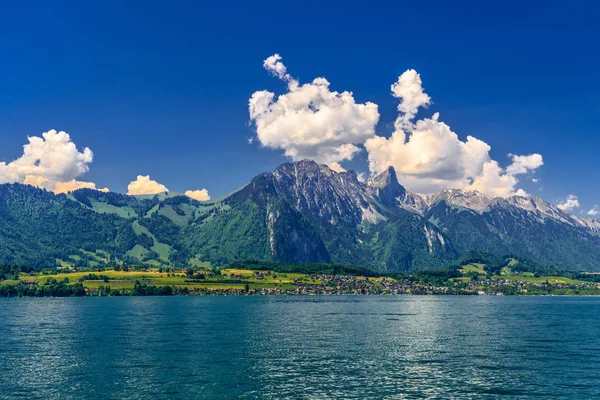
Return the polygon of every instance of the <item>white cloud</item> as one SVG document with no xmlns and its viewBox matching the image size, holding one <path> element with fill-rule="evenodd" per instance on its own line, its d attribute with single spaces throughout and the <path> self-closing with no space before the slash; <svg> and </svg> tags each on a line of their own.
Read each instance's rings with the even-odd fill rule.
<svg viewBox="0 0 600 400">
<path fill-rule="evenodd" d="M 558 204 L 557 205 L 558 208 L 564 211 L 570 212 L 574 210 L 576 208 L 580 207 L 580 204 L 576 195 L 570 194 L 569 194 L 566 199 Z"/>
<path fill-rule="evenodd" d="M 597 205 L 594 205 L 593 208 L 587 211 L 587 214 L 591 216 L 595 216 L 599 214 L 600 212 Z"/>
<path fill-rule="evenodd" d="M 525 156 L 517 156 L 510 153 L 513 162 L 505 169 L 501 168 L 497 161 L 491 160 L 484 163 L 482 173 L 474 179 L 472 184 L 465 187 L 470 190 L 477 190 L 492 196 L 506 197 L 511 195 L 524 196 L 528 196 L 525 190 L 520 188 L 515 190 L 518 180 L 515 175 L 524 174 L 533 171 L 543 165 L 542 155 L 537 154 L 533 154 Z"/>
<path fill-rule="evenodd" d="M 402 99 L 397 108 L 401 113 L 397 119 L 395 125 L 397 129 L 409 124 L 416 114 L 421 106 L 427 106 L 431 103 L 431 99 L 424 91 L 420 76 L 414 69 L 409 69 L 399 76 L 398 80 L 391 87 L 392 95 L 397 98 Z"/>
<path fill-rule="evenodd" d="M 538 178 L 533 178 L 531 179 L 533 183 L 537 183 L 540 182 L 540 179 Z"/>
<path fill-rule="evenodd" d="M 529 194 L 524 190 L 520 188 L 515 193 L 516 196 L 527 197 L 529 197 Z"/>
<path fill-rule="evenodd" d="M 18 182 L 24 184 L 48 189 L 48 186 L 54 186 L 54 184 L 50 182 L 44 176 L 26 175 L 22 182 Z"/>
<path fill-rule="evenodd" d="M 202 189 L 200 190 L 189 190 L 185 192 L 185 195 L 193 199 L 200 201 L 207 201 L 211 199 L 207 189 Z"/>
<path fill-rule="evenodd" d="M 28 138 L 29 143 L 23 146 L 23 154 L 17 159 L 8 163 L 0 162 L 0 183 L 23 183 L 47 189 L 59 193 L 63 193 L 81 188 L 97 189 L 94 183 L 77 181 L 76 178 L 88 172 L 89 166 L 93 160 L 93 153 L 89 148 L 85 148 L 80 152 L 68 133 L 62 131 L 50 130 L 43 133 L 41 137 L 33 136 Z"/>
<path fill-rule="evenodd" d="M 287 69 L 285 65 L 281 61 L 282 57 L 278 54 L 274 54 L 263 61 L 263 67 L 272 74 L 282 80 L 287 81 L 291 81 L 294 79 L 287 73 Z"/>
<path fill-rule="evenodd" d="M 533 171 L 543 165 L 543 160 L 541 154 L 519 155 L 509 154 L 512 160 L 512 164 L 506 168 L 506 172 L 511 175 L 524 174 L 530 171 Z"/>
<path fill-rule="evenodd" d="M 412 122 L 418 109 L 431 103 L 431 99 L 423 90 L 420 76 L 413 70 L 408 70 L 400 76 L 397 82 L 392 85 L 392 96 L 402 99 L 398 107 L 399 115 L 395 123 L 395 130 L 390 138 L 376 136 L 366 139 L 365 146 L 368 152 L 370 171 L 374 174 L 381 172 L 393 165 L 401 183 L 413 192 L 428 194 L 451 188 L 475 190 L 494 196 L 526 195 L 525 191 L 516 189 L 518 182 L 517 175 L 532 172 L 544 163 L 540 154 L 522 155 L 508 154 L 512 162 L 507 168 L 502 168 L 499 163 L 491 158 L 489 153 L 491 148 L 488 144 L 472 136 L 468 136 L 464 142 L 446 123 L 439 121 L 439 113 L 435 113 L 431 118 L 425 118 Z"/>
<path fill-rule="evenodd" d="M 168 191 L 167 187 L 155 181 L 150 179 L 149 175 L 144 176 L 138 175 L 135 181 L 130 182 L 128 186 L 128 195 L 143 195 L 163 193 Z"/>
<path fill-rule="evenodd" d="M 68 134 L 64 131 L 58 132 L 51 130 L 42 134 L 42 137 L 28 137 L 29 143 L 23 146 L 23 156 L 9 163 L 0 163 L 0 182 L 23 182 L 26 176 L 33 176 L 42 177 L 50 181 L 61 182 L 73 179 L 89 171 L 89 165 L 93 160 L 93 152 L 88 148 L 84 148 L 83 152 L 79 152 Z"/>
<path fill-rule="evenodd" d="M 265 90 L 255 92 L 249 100 L 249 113 L 251 121 L 255 124 L 258 139 L 262 146 L 283 150 L 285 155 L 295 160 L 310 159 L 327 164 L 351 159 L 361 150 L 358 146 L 375 134 L 375 127 L 379 118 L 378 106 L 372 102 L 356 103 L 352 93 L 345 91 L 341 93 L 330 90 L 330 84 L 324 77 L 316 78 L 310 83 L 301 84 L 290 76 L 280 58 L 277 54 L 266 59 L 264 63 L 265 69 L 280 79 L 288 83 L 288 92 L 277 97 L 274 93 Z"/>
<path fill-rule="evenodd" d="M 78 181 L 74 179 L 66 182 L 59 182 L 55 184 L 53 191 L 56 193 L 68 193 L 80 189 L 85 188 L 97 190 L 103 192 L 109 192 L 109 188 L 104 188 L 98 189 L 95 183 L 92 182 Z"/>
<path fill-rule="evenodd" d="M 332 170 L 339 173 L 344 172 L 346 172 L 346 168 L 345 170 L 338 162 L 333 162 L 327 165 Z"/>
</svg>

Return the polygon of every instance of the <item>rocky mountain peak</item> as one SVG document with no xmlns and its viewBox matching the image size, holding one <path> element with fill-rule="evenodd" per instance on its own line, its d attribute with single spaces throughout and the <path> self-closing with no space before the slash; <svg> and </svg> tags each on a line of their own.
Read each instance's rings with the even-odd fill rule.
<svg viewBox="0 0 600 400">
<path fill-rule="evenodd" d="M 421 196 L 407 191 L 399 182 L 395 169 L 391 166 L 378 175 L 372 178 L 365 184 L 359 182 L 355 171 L 337 172 L 326 166 L 309 160 L 281 164 L 272 175 L 275 190 L 298 210 L 312 213 L 329 220 L 333 225 L 343 221 L 355 223 L 366 220 L 376 223 L 385 219 L 376 204 L 393 208 L 398 207 L 417 214 L 423 215 L 440 202 L 444 202 L 451 207 L 458 207 L 482 214 L 493 209 L 512 210 L 519 209 L 527 212 L 541 222 L 549 218 L 564 223 L 598 233 L 600 232 L 600 223 L 572 215 L 536 196 L 512 196 L 507 198 L 491 197 L 480 192 L 457 189 L 447 189 L 433 195 Z"/>
<path fill-rule="evenodd" d="M 0 261 L 16 262 L 49 267 L 56 266 L 56 254 L 83 254 L 82 249 L 90 248 L 115 255 L 116 259 L 128 260 L 134 248 L 143 248 L 139 262 L 152 255 L 161 263 L 186 263 L 197 254 L 203 254 L 207 261 L 219 263 L 249 259 L 270 259 L 283 262 L 331 262 L 364 265 L 388 271 L 403 271 L 439 267 L 470 251 L 482 251 L 500 255 L 513 254 L 531 258 L 536 262 L 580 270 L 597 270 L 600 263 L 600 221 L 571 214 L 537 197 L 514 196 L 506 198 L 492 198 L 476 191 L 446 190 L 435 195 L 423 197 L 409 192 L 400 184 L 393 168 L 387 169 L 366 184 L 359 182 L 354 171 L 338 173 L 311 160 L 282 164 L 272 173 L 259 174 L 248 184 L 225 198 L 201 203 L 172 193 L 146 197 L 136 197 L 81 189 L 68 195 L 58 195 L 25 185 L 0 184 Z M 154 256 L 152 249 L 157 244 L 169 248 L 174 257 Z M 73 234 L 72 226 L 77 226 L 77 235 Z"/>
<path fill-rule="evenodd" d="M 407 193 L 406 189 L 398 182 L 397 176 L 394 168 L 390 165 L 385 171 L 369 180 L 367 184 L 372 194 L 378 198 L 381 204 L 389 206 L 400 205 L 406 197 Z"/>
<path fill-rule="evenodd" d="M 495 199 L 477 191 L 466 191 L 458 189 L 447 189 L 428 197 L 428 203 L 432 205 L 440 201 L 445 201 L 447 204 L 461 207 L 481 212 L 491 205 L 494 200 Z"/>
<path fill-rule="evenodd" d="M 370 208 L 366 198 L 368 194 L 365 189 L 365 185 L 359 182 L 355 171 L 336 172 L 327 166 L 319 164 L 310 160 L 303 160 L 297 162 L 281 164 L 273 173 L 277 193 L 296 209 L 301 212 L 317 216 L 333 225 L 342 224 L 356 225 L 362 221 L 364 208 Z M 377 213 L 372 209 L 371 214 Z"/>
<path fill-rule="evenodd" d="M 333 171 L 324 165 L 320 165 L 314 161 L 310 160 L 300 160 L 302 161 L 284 163 L 277 167 L 273 174 L 276 176 L 292 176 L 310 178 L 318 176 L 322 174 L 331 175 Z"/>
<path fill-rule="evenodd" d="M 534 211 L 538 210 L 540 211 L 548 209 L 554 207 L 542 199 L 538 197 L 534 196 L 526 197 L 528 196 L 522 196 L 514 195 L 516 196 L 511 196 L 505 199 L 505 201 L 511 204 L 530 211 Z"/>
<path fill-rule="evenodd" d="M 578 217 L 574 215 L 562 210 L 556 206 L 537 196 L 523 197 L 525 196 L 512 196 L 502 200 L 505 201 L 504 202 L 525 210 L 538 216 L 541 220 L 549 218 L 574 226 L 582 227 L 590 230 L 594 232 L 598 232 L 598 224 L 592 220 Z"/>
<path fill-rule="evenodd" d="M 372 178 L 368 181 L 368 185 L 377 188 L 382 188 L 388 186 L 401 186 L 398 181 L 397 176 L 395 170 L 391 165 L 385 171 L 376 176 Z"/>
</svg>

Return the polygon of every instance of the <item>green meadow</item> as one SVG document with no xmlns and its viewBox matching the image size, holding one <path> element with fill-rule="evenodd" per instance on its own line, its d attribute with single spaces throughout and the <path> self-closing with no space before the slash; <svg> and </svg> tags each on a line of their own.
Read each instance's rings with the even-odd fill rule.
<svg viewBox="0 0 600 400">
<path fill-rule="evenodd" d="M 536 277 L 531 274 L 525 273 L 521 275 L 512 275 L 494 276 L 495 279 L 501 279 L 509 281 L 522 282 L 539 283 L 543 283 L 547 282 L 550 284 L 567 284 L 571 285 L 582 284 L 586 283 L 586 282 L 579 280 L 558 276 L 542 276 Z"/>
<path fill-rule="evenodd" d="M 305 274 L 297 273 L 291 273 L 279 274 L 272 271 L 255 271 L 229 268 L 221 270 L 221 275 L 209 276 L 209 271 L 205 271 L 206 275 L 205 279 L 198 279 L 188 276 L 181 271 L 177 271 L 173 273 L 159 272 L 159 268 L 151 268 L 145 271 L 117 271 L 113 270 L 77 272 L 63 272 L 51 274 L 21 274 L 20 280 L 4 281 L 3 284 L 17 284 L 21 281 L 42 284 L 46 283 L 50 278 L 60 282 L 68 279 L 69 283 L 77 283 L 83 278 L 81 282 L 85 288 L 94 291 L 101 287 L 109 286 L 113 290 L 131 290 L 137 282 L 155 286 L 172 286 L 191 289 L 225 290 L 230 289 L 244 289 L 247 284 L 250 289 L 275 288 L 287 289 L 295 287 L 294 282 L 299 281 L 316 284 L 318 280 L 312 279 Z M 95 275 L 99 279 L 89 279 L 90 274 Z"/>
<path fill-rule="evenodd" d="M 484 275 L 485 275 L 485 271 L 484 268 L 485 264 L 479 263 L 469 263 L 471 264 L 464 265 L 459 271 L 465 275 L 471 274 Z"/>
</svg>

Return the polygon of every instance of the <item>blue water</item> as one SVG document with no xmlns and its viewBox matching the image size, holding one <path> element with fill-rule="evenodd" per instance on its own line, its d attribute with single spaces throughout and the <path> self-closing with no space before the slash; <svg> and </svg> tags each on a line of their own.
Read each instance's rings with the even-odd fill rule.
<svg viewBox="0 0 600 400">
<path fill-rule="evenodd" d="M 175 297 L 0 299 L 0 399 L 153 399 L 230 398 L 355 398 L 359 399 L 410 398 L 527 398 L 531 397 L 600 398 L 600 298 L 550 297 L 445 297 L 400 296 L 274 297 Z"/>
</svg>

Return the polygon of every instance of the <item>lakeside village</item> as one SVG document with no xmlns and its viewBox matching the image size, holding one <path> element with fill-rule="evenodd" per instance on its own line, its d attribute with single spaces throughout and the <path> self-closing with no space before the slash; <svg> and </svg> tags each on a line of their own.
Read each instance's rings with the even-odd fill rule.
<svg viewBox="0 0 600 400">
<path fill-rule="evenodd" d="M 451 268 L 429 271 L 419 271 L 411 275 L 395 274 L 378 274 L 366 268 L 325 264 L 300 264 L 292 265 L 261 262 L 239 262 L 222 269 L 206 267 L 185 268 L 136 266 L 132 267 L 99 268 L 80 271 L 72 269 L 36 271 L 8 265 L 0 266 L 0 297 L 124 296 L 183 295 L 229 295 L 238 296 L 261 295 L 600 295 L 600 275 L 590 273 L 542 275 L 538 273 L 521 271 L 517 263 L 493 271 L 483 263 L 473 262 L 458 264 L 459 268 Z"/>
<path fill-rule="evenodd" d="M 349 275 L 336 276 L 332 275 L 317 274 L 308 276 L 310 281 L 295 280 L 292 288 L 278 287 L 246 289 L 229 288 L 225 289 L 209 289 L 202 288 L 189 294 L 210 295 L 494 295 L 498 296 L 507 295 L 600 295 L 600 283 L 559 283 L 537 282 L 497 279 L 487 279 L 479 281 L 449 281 L 443 285 L 438 285 L 422 282 L 416 282 L 409 279 L 396 280 L 384 277 L 380 278 L 360 277 Z"/>
<path fill-rule="evenodd" d="M 285 290 L 277 289 L 261 289 L 254 293 L 263 295 L 270 294 L 330 295 L 340 295 L 344 294 L 361 295 L 487 295 L 535 295 L 560 294 L 564 295 L 571 294 L 600 294 L 600 283 L 559 283 L 537 282 L 497 279 L 471 280 L 466 282 L 461 280 L 449 281 L 442 285 L 437 285 L 424 282 L 416 282 L 409 279 L 398 280 L 386 278 L 357 277 L 349 275 L 343 276 L 321 275 L 314 275 L 310 278 L 321 283 L 316 284 L 297 282 L 297 288 Z"/>
</svg>

